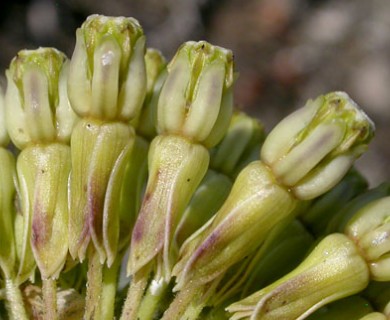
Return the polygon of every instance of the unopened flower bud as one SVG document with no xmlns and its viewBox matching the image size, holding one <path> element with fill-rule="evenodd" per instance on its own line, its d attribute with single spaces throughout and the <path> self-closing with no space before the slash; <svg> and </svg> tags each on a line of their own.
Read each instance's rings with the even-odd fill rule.
<svg viewBox="0 0 390 320">
<path fill-rule="evenodd" d="M 182 135 L 196 142 L 204 144 L 207 148 L 217 144 L 225 133 L 230 121 L 232 110 L 233 58 L 231 51 L 202 41 L 200 42 L 188 42 L 182 45 L 168 66 L 168 76 L 163 86 L 158 103 L 158 126 L 160 133 Z"/>
<path fill-rule="evenodd" d="M 141 112 L 138 117 L 130 123 L 136 128 L 136 133 L 144 137 L 148 140 L 152 140 L 157 134 L 157 108 L 159 95 L 167 75 L 166 67 L 167 63 L 161 52 L 155 49 L 148 48 L 145 55 L 147 86 L 146 94 L 143 106 Z"/>
<path fill-rule="evenodd" d="M 390 281 L 390 237 L 390 197 L 384 197 L 384 198 L 374 201 L 365 206 L 355 214 L 346 227 L 345 232 L 357 245 L 368 263 L 371 274 L 371 279 L 379 281 Z"/>
<path fill-rule="evenodd" d="M 326 304 L 361 291 L 367 286 L 369 279 L 369 272 L 366 262 L 361 256 L 359 250 L 352 241 L 342 234 L 333 234 L 324 238 L 298 267 L 272 284 L 244 299 L 229 306 L 228 311 L 235 314 L 229 319 L 235 320 L 242 319 L 260 320 L 277 319 L 302 319 Z"/>
<path fill-rule="evenodd" d="M 6 107 L 6 116 L 7 128 L 12 141 L 18 148 L 22 149 L 28 144 L 32 143 L 65 142 L 69 141 L 71 133 L 76 117 L 71 108 L 67 97 L 66 82 L 69 62 L 64 54 L 52 48 L 42 48 L 35 50 L 22 50 L 18 54 L 12 61 L 9 68 L 6 73 L 8 82 L 5 99 Z"/>
<path fill-rule="evenodd" d="M 100 15 L 91 15 L 77 31 L 76 36 L 76 45 L 71 61 L 68 85 L 69 97 L 72 107 L 79 116 L 108 120 L 115 120 L 128 121 L 136 116 L 142 105 L 145 96 L 146 84 L 146 77 L 144 56 L 145 50 L 145 39 L 142 28 L 136 19 L 123 17 L 108 17 Z"/>
<path fill-rule="evenodd" d="M 210 151 L 211 155 L 210 164 L 211 168 L 228 176 L 234 178 L 238 171 L 244 167 L 250 162 L 257 159 L 252 159 L 251 157 L 253 149 L 255 149 L 257 154 L 265 137 L 264 128 L 262 124 L 257 120 L 241 112 L 234 112 L 229 127 L 221 142 Z"/>
<path fill-rule="evenodd" d="M 354 160 L 366 150 L 368 143 L 373 136 L 374 127 L 372 122 L 354 102 L 344 92 L 335 92 L 319 97 L 315 101 L 309 100 L 306 106 L 298 110 L 286 118 L 273 129 L 265 141 L 261 153 L 261 160 L 271 167 L 274 174 L 278 181 L 291 189 L 296 197 L 303 200 L 309 200 L 327 191 L 338 183 L 351 166 Z"/>
</svg>

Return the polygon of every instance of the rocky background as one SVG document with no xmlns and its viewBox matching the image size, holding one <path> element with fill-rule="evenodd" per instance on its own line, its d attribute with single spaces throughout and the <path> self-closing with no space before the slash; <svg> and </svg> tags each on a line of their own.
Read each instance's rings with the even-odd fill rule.
<svg viewBox="0 0 390 320">
<path fill-rule="evenodd" d="M 236 103 L 238 107 L 262 120 L 267 130 L 271 129 L 279 119 L 300 106 L 309 98 L 334 90 L 345 90 L 369 115 L 376 123 L 377 135 L 368 152 L 358 161 L 357 166 L 373 186 L 390 179 L 390 148 L 388 141 L 390 132 L 390 1 L 381 0 L 238 0 L 25 0 L 0 1 L 0 69 L 3 74 L 13 56 L 23 48 L 31 49 L 40 46 L 54 46 L 71 56 L 74 45 L 76 28 L 92 13 L 132 16 L 139 20 L 147 36 L 149 46 L 159 48 L 169 60 L 180 44 L 188 40 L 204 40 L 233 50 L 239 77 L 236 84 Z"/>
</svg>

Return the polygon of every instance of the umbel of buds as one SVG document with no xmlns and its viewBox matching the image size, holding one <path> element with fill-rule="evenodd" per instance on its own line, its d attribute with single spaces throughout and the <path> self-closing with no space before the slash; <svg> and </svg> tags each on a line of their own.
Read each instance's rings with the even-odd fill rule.
<svg viewBox="0 0 390 320">
<path fill-rule="evenodd" d="M 145 35 L 138 21 L 132 18 L 90 15 L 76 32 L 76 43 L 71 59 L 52 47 L 20 51 L 6 70 L 7 88 L 0 97 L 0 317 L 21 320 L 33 319 L 56 320 L 62 319 L 181 320 L 268 320 L 323 319 L 327 316 L 353 317 L 350 307 L 337 313 L 338 305 L 326 306 L 339 298 L 366 304 L 355 313 L 362 319 L 383 319 L 390 317 L 390 273 L 389 242 L 390 183 L 368 190 L 368 182 L 352 165 L 366 149 L 374 133 L 374 124 L 346 93 L 338 91 L 319 96 L 285 118 L 267 135 L 259 121 L 234 108 L 233 92 L 235 73 L 232 51 L 203 41 L 182 43 L 169 63 L 158 49 L 147 48 Z M 127 277 L 118 280 L 123 270 Z"/>
</svg>

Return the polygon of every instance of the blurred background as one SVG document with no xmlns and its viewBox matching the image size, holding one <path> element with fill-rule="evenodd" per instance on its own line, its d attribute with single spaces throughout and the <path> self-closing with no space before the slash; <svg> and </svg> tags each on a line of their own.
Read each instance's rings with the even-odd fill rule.
<svg viewBox="0 0 390 320">
<path fill-rule="evenodd" d="M 335 90 L 346 91 L 367 113 L 376 122 L 376 136 L 367 153 L 358 161 L 357 166 L 373 186 L 390 179 L 390 147 L 387 143 L 390 136 L 390 1 L 376 0 L 159 0 L 15 0 L 0 2 L 0 72 L 2 76 L 11 59 L 23 48 L 32 49 L 41 46 L 54 46 L 71 57 L 75 40 L 75 31 L 89 14 L 96 14 L 132 16 L 139 20 L 147 36 L 148 46 L 160 49 L 169 60 L 182 42 L 190 40 L 204 40 L 233 50 L 239 78 L 236 83 L 235 101 L 238 107 L 261 120 L 268 131 L 285 115 L 304 104 L 307 99 Z"/>
</svg>

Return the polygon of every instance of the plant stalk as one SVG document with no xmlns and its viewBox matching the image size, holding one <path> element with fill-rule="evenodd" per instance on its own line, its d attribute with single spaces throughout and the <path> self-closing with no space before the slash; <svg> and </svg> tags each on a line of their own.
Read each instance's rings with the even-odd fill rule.
<svg viewBox="0 0 390 320">
<path fill-rule="evenodd" d="M 28 320 L 28 318 L 20 289 L 15 283 L 12 279 L 6 279 L 5 282 L 5 286 L 7 301 L 7 307 L 9 311 L 10 317 L 11 320 Z"/>
<path fill-rule="evenodd" d="M 43 279 L 42 282 L 42 290 L 43 300 L 45 311 L 44 309 L 45 319 L 48 320 L 57 320 L 58 318 L 57 307 L 57 287 L 56 280 L 52 279 Z"/>
<path fill-rule="evenodd" d="M 89 252 L 88 264 L 87 281 L 86 302 L 85 313 L 83 319 L 86 320 L 101 320 L 101 300 L 102 290 L 103 270 L 103 266 L 100 262 L 99 255 L 94 249 Z"/>
</svg>

